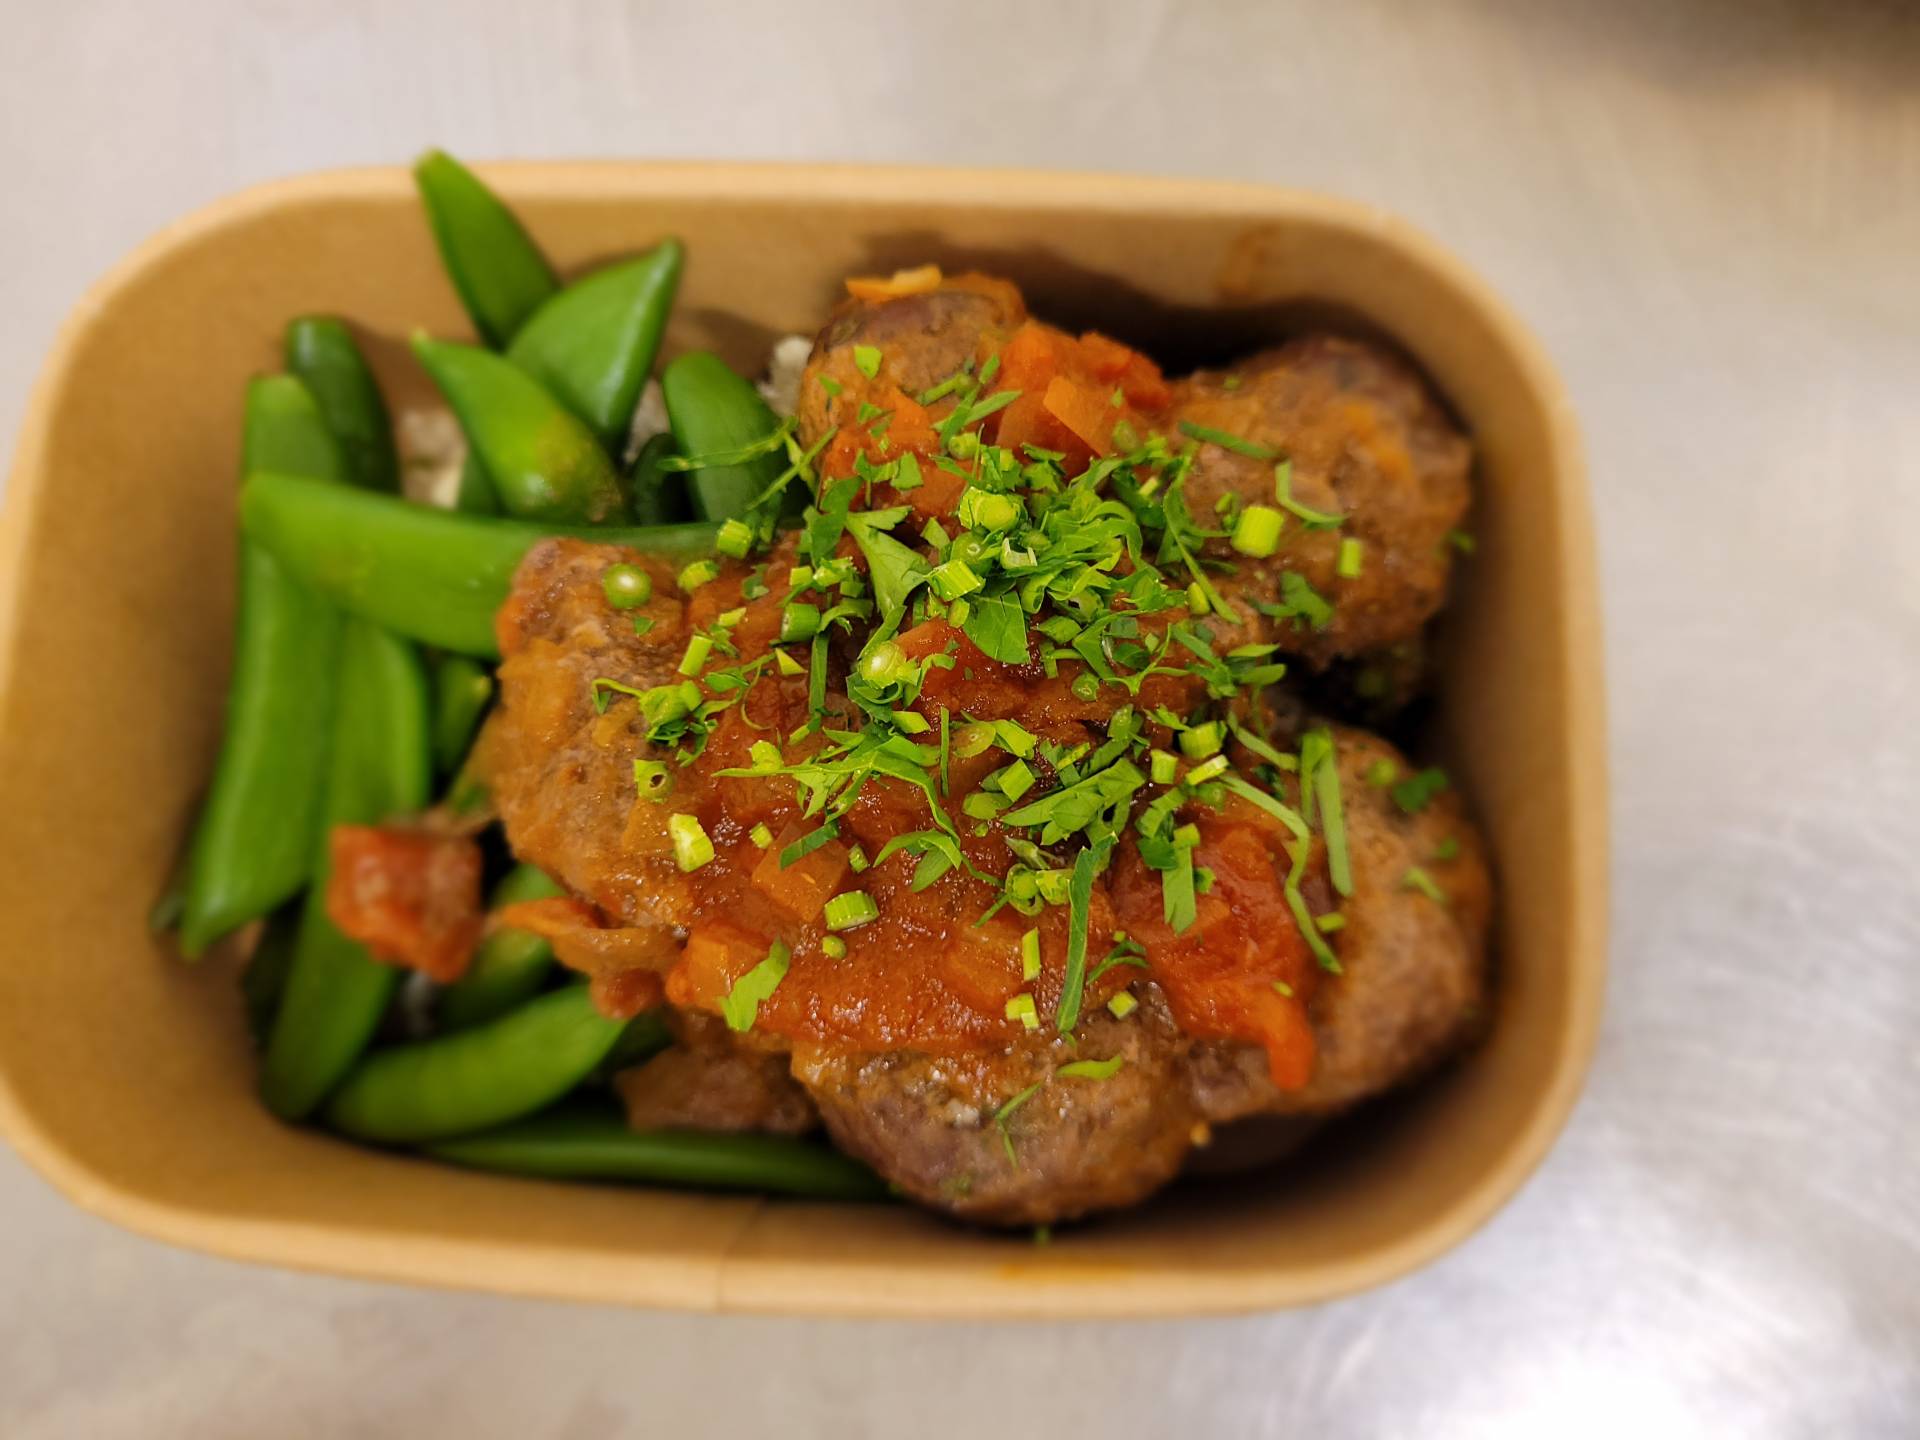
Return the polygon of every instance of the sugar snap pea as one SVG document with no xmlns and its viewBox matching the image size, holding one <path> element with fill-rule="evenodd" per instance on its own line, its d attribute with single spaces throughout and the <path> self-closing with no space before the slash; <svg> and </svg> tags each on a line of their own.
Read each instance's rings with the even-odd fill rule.
<svg viewBox="0 0 1920 1440">
<path fill-rule="evenodd" d="M 399 468 L 390 419 L 380 388 L 345 323 L 331 317 L 309 316 L 291 321 L 283 338 L 286 369 L 306 385 L 345 457 L 350 480 L 364 488 L 392 493 L 399 489 Z"/>
<path fill-rule="evenodd" d="M 694 459 L 748 447 L 771 436 L 780 423 L 756 389 L 715 354 L 696 352 L 681 356 L 666 367 L 661 382 L 675 444 L 682 455 Z M 785 456 L 774 451 L 740 463 L 707 466 L 686 472 L 687 487 L 697 516 L 718 522 L 741 515 L 786 468 Z"/>
<path fill-rule="evenodd" d="M 365 620 L 348 620 L 341 641 L 323 817 L 327 825 L 375 823 L 425 807 L 431 787 L 429 700 L 425 673 L 414 647 Z M 322 833 L 285 990 L 268 1042 L 260 1084 L 268 1107 L 285 1118 L 302 1118 L 321 1102 L 364 1050 L 396 986 L 400 972 L 377 961 L 333 925 L 326 912 L 328 848 Z"/>
<path fill-rule="evenodd" d="M 503 509 L 516 517 L 562 522 L 597 524 L 618 516 L 625 506 L 617 472 L 591 431 L 535 379 L 511 361 L 485 350 L 415 335 L 411 347 L 457 415 L 473 453 L 484 468 Z"/>
<path fill-rule="evenodd" d="M 468 656 L 450 653 L 440 657 L 433 670 L 433 743 L 436 771 L 443 776 L 452 774 L 461 765 L 495 690 L 490 670 Z"/>
<path fill-rule="evenodd" d="M 507 348 L 507 356 L 545 386 L 548 391 L 591 429 L 609 455 L 622 454 L 639 394 L 652 368 L 683 268 L 684 252 L 678 240 L 668 239 L 644 256 L 592 272 L 550 297 L 523 325 Z"/>
<path fill-rule="evenodd" d="M 642 525 L 657 525 L 684 522 L 692 518 L 681 474 L 662 469 L 660 461 L 678 453 L 671 433 L 663 432 L 653 436 L 644 444 L 634 462 L 628 484 L 630 511 L 635 522 Z"/>
<path fill-rule="evenodd" d="M 415 163 L 414 177 L 446 269 L 478 333 L 493 347 L 505 346 L 525 320 L 559 287 L 554 272 L 512 212 L 477 176 L 444 151 L 432 150 Z"/>
<path fill-rule="evenodd" d="M 495 515 L 501 513 L 500 504 L 484 466 L 470 449 L 463 461 L 453 506 L 457 510 L 468 514 Z"/>
<path fill-rule="evenodd" d="M 533 1113 L 570 1091 L 597 1065 L 622 1034 L 627 1022 L 600 1015 L 584 982 L 545 994 L 486 1024 L 420 1042 L 390 1047 L 368 1055 L 341 1084 L 324 1111 L 328 1126 L 357 1138 L 389 1144 L 417 1143 L 470 1133 Z"/>
<path fill-rule="evenodd" d="M 546 939 L 527 931 L 506 927 L 489 933 L 477 949 L 466 973 L 440 993 L 437 1017 L 445 1030 L 461 1029 L 496 1018 L 535 995 L 552 968 L 553 952 Z M 500 880 L 491 897 L 491 908 L 498 909 L 513 903 L 562 895 L 564 891 L 537 867 L 521 863 Z"/>
<path fill-rule="evenodd" d="M 292 963 L 300 925 L 300 906 L 288 905 L 269 918 L 242 973 L 240 984 L 249 1030 L 256 1044 L 265 1044 L 281 999 Z"/>
<path fill-rule="evenodd" d="M 243 536 L 239 549 L 235 639 L 223 737 L 213 779 L 187 854 L 180 922 L 181 949 L 195 958 L 214 940 L 265 914 L 294 894 L 307 878 L 318 819 L 329 735 L 333 665 L 340 625 L 333 607 L 293 576 L 260 544 Z M 345 459 L 309 390 L 296 378 L 281 376 L 253 380 L 246 395 L 243 463 L 248 467 L 274 467 L 305 477 L 318 488 L 338 488 L 347 473 Z"/>
<path fill-rule="evenodd" d="M 241 507 L 244 530 L 290 572 L 344 609 L 418 641 L 472 656 L 498 656 L 493 616 L 508 594 L 514 569 L 530 547 L 550 535 L 576 535 L 684 561 L 713 553 L 716 527 L 710 524 L 592 529 L 466 515 L 286 475 L 256 473 L 243 486 Z"/>
<path fill-rule="evenodd" d="M 858 1162 L 818 1144 L 785 1137 L 676 1131 L 637 1132 L 628 1129 L 623 1116 L 613 1107 L 574 1102 L 499 1128 L 426 1146 L 428 1154 L 472 1168 L 553 1179 L 626 1181 L 779 1194 L 838 1200 L 874 1200 L 886 1198 L 886 1185 Z"/>
</svg>

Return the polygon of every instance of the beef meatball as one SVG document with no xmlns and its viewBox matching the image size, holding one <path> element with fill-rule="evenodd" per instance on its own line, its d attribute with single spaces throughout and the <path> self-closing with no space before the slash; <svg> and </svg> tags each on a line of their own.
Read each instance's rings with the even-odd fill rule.
<svg viewBox="0 0 1920 1440">
<path fill-rule="evenodd" d="M 1151 981 L 1134 986 L 1140 1008 L 1124 1021 L 1099 1013 L 1082 1022 L 1073 1047 L 1045 1031 L 999 1055 L 980 1057 L 798 1053 L 793 1074 L 807 1087 L 833 1140 L 922 1203 L 966 1220 L 1031 1225 L 1132 1205 L 1170 1180 L 1216 1125 L 1261 1116 L 1307 1120 L 1330 1115 L 1418 1076 L 1469 1041 L 1484 1013 L 1490 884 L 1480 841 L 1456 796 L 1443 790 L 1410 814 L 1384 780 L 1388 766 L 1397 784 L 1415 774 L 1402 754 L 1364 732 L 1340 728 L 1334 733 L 1353 883 L 1338 944 L 1342 973 L 1324 977 L 1310 1011 L 1318 1052 L 1313 1076 L 1301 1090 L 1275 1088 L 1262 1050 L 1182 1035 Z M 1058 1076 L 1059 1066 L 1072 1060 L 1117 1057 L 1124 1063 L 1103 1081 Z M 1416 869 L 1434 884 L 1439 900 L 1407 882 Z M 997 1122 L 998 1109 L 1037 1083 L 1039 1087 Z"/>
<path fill-rule="evenodd" d="M 961 275 L 942 281 L 936 288 L 881 300 L 847 299 L 834 311 L 819 334 L 801 382 L 798 416 L 800 440 L 810 446 L 870 399 L 888 406 L 894 388 L 913 396 L 935 386 L 1002 341 L 1027 317 L 1020 291 L 1010 283 L 978 275 Z M 871 378 L 860 369 L 854 352 L 858 346 L 880 350 L 879 369 Z"/>
<path fill-rule="evenodd" d="M 1281 573 L 1297 573 L 1331 609 L 1331 616 L 1282 620 L 1272 638 L 1286 650 L 1318 664 L 1410 640 L 1443 601 L 1450 565 L 1448 532 L 1459 525 L 1468 506 L 1470 450 L 1467 442 L 1416 372 L 1380 348 L 1333 336 L 1311 336 L 1255 355 L 1227 369 L 1200 371 L 1176 385 L 1169 425 L 1211 429 L 1270 449 L 1290 462 L 1291 497 L 1305 507 L 1346 518 L 1338 528 L 1312 528 L 1288 514 L 1274 556 L 1253 562 L 1234 554 L 1224 540 L 1212 543 L 1219 558 L 1237 560 L 1243 583 L 1235 589 L 1255 601 L 1298 601 L 1281 590 Z M 1208 524 L 1228 495 L 1245 504 L 1275 504 L 1275 464 L 1203 441 L 1186 484 L 1186 501 L 1197 520 Z M 1343 538 L 1361 545 L 1359 575 L 1342 579 L 1336 567 Z"/>
</svg>

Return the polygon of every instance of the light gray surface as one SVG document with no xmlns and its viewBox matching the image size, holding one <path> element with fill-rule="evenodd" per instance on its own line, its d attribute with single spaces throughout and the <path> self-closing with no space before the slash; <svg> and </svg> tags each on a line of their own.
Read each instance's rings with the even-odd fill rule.
<svg viewBox="0 0 1920 1440">
<path fill-rule="evenodd" d="M 1920 246 L 1920 22 L 1906 5 L 1300 3 L 1209 7 L 973 3 L 935 24 L 916 6 L 629 7 L 592 3 L 89 5 L 4 0 L 10 38 L 0 65 L 1 431 L 11 435 L 50 332 L 86 282 L 156 224 L 250 181 L 324 166 L 401 160 L 431 141 L 472 156 L 707 155 L 1038 164 L 1235 176 L 1333 189 L 1389 206 L 1428 228 L 1490 276 L 1537 328 L 1570 380 L 1591 445 L 1607 620 L 1616 830 L 1613 990 L 1591 1086 L 1562 1144 L 1527 1191 L 1475 1240 L 1423 1274 L 1377 1294 L 1308 1312 L 1202 1323 L 997 1328 L 703 1319 L 450 1296 L 258 1271 L 160 1248 L 77 1213 L 0 1151 L 0 1432 L 12 1437 L 701 1433 L 1165 1435 L 1242 1433 L 1446 1437 L 1911 1435 L 1920 1429 Z"/>
</svg>

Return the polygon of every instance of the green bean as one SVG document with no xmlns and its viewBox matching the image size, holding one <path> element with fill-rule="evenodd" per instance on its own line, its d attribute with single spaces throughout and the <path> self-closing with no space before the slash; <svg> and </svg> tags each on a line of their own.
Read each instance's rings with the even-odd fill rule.
<svg viewBox="0 0 1920 1440">
<path fill-rule="evenodd" d="M 748 447 L 772 434 L 780 423 L 755 388 L 713 353 L 697 352 L 678 357 L 663 372 L 662 386 L 675 443 L 681 454 L 693 459 Z M 787 468 L 785 456 L 775 451 L 742 463 L 714 465 L 686 472 L 686 479 L 694 510 L 701 519 L 719 521 L 743 515 L 754 500 Z"/>
<path fill-rule="evenodd" d="M 671 433 L 663 432 L 652 437 L 644 444 L 633 465 L 628 484 L 630 511 L 635 522 L 642 525 L 656 525 L 684 522 L 692 518 L 692 514 L 681 475 L 662 469 L 660 462 L 677 453 Z"/>
<path fill-rule="evenodd" d="M 283 348 L 288 371 L 305 383 L 343 453 L 352 482 L 367 489 L 393 493 L 399 490 L 399 467 L 389 415 L 380 388 L 345 323 L 330 317 L 301 317 L 288 324 Z"/>
<path fill-rule="evenodd" d="M 480 943 L 465 975 L 445 988 L 439 997 L 438 1018 L 443 1029 L 454 1030 L 489 1021 L 517 1007 L 537 993 L 552 968 L 553 950 L 546 939 L 527 931 L 508 927 L 495 930 Z M 491 897 L 491 908 L 497 910 L 514 903 L 563 895 L 565 891 L 534 865 L 519 864 L 498 883 Z"/>
<path fill-rule="evenodd" d="M 584 982 L 545 994 L 488 1023 L 448 1035 L 373 1052 L 349 1075 L 326 1107 L 325 1120 L 334 1129 L 360 1139 L 389 1144 L 421 1143 L 473 1132 L 527 1115 L 556 1101 L 589 1074 L 619 1038 L 627 1022 L 600 1015 Z"/>
<path fill-rule="evenodd" d="M 572 1103 L 511 1125 L 425 1147 L 428 1154 L 471 1168 L 552 1179 L 624 1181 L 781 1194 L 839 1200 L 877 1200 L 887 1195 L 886 1185 L 856 1161 L 816 1143 L 776 1136 L 669 1131 L 637 1132 L 628 1129 L 622 1116 L 610 1107 Z"/>
<path fill-rule="evenodd" d="M 640 392 L 653 366 L 683 266 L 684 252 L 677 240 L 668 239 L 647 255 L 593 272 L 552 296 L 528 319 L 505 352 L 593 431 L 610 456 L 622 454 Z"/>
<path fill-rule="evenodd" d="M 196 958 L 216 939 L 264 915 L 293 895 L 308 877 L 327 756 L 334 664 L 341 626 L 332 606 L 285 570 L 263 546 L 243 536 L 239 549 L 234 658 L 222 741 L 211 784 L 189 848 L 180 918 L 180 945 L 185 955 Z M 345 489 L 346 463 L 311 394 L 299 380 L 286 376 L 256 379 L 248 386 L 242 456 L 246 467 L 281 467 L 320 489 Z"/>
<path fill-rule="evenodd" d="M 345 610 L 414 639 L 463 654 L 498 657 L 493 615 L 509 594 L 513 572 L 529 548 L 550 535 L 574 535 L 681 560 L 712 554 L 717 527 L 705 524 L 660 527 L 587 529 L 466 515 L 285 475 L 253 474 L 243 488 L 241 507 L 245 532 L 293 574 Z"/>
<path fill-rule="evenodd" d="M 416 334 L 412 349 L 451 405 L 504 510 L 518 518 L 596 524 L 618 515 L 624 505 L 617 472 L 591 431 L 552 396 L 538 381 L 507 359 L 480 348 L 437 341 Z"/>
<path fill-rule="evenodd" d="M 327 915 L 328 835 L 322 832 L 285 993 L 268 1042 L 260 1086 L 267 1106 L 286 1119 L 310 1114 L 349 1069 L 367 1045 L 396 986 L 400 971 L 381 963 L 336 928 Z M 429 706 L 425 672 L 413 647 L 364 620 L 351 620 L 343 630 L 324 810 L 327 825 L 373 823 L 424 808 L 430 795 Z"/>
<path fill-rule="evenodd" d="M 499 198 L 465 166 L 442 151 L 434 149 L 415 162 L 415 180 L 446 269 L 478 333 L 494 348 L 504 346 L 528 317 L 560 287 L 551 268 L 518 221 Z"/>
<path fill-rule="evenodd" d="M 437 661 L 433 674 L 434 715 L 433 743 L 436 771 L 445 777 L 459 769 L 494 693 L 494 682 L 489 669 L 467 656 L 447 653 Z"/>
</svg>

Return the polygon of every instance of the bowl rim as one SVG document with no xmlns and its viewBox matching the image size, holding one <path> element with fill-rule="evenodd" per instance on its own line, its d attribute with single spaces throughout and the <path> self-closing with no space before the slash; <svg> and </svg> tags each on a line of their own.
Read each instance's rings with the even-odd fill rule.
<svg viewBox="0 0 1920 1440">
<path fill-rule="evenodd" d="M 616 189 L 622 198 L 800 200 L 1124 212 L 1167 206 L 1245 219 L 1302 220 L 1382 241 L 1479 314 L 1544 404 L 1559 516 L 1558 594 L 1570 792 L 1568 920 L 1563 955 L 1570 995 L 1550 1082 L 1493 1163 L 1454 1202 L 1361 1256 L 1232 1274 L 1192 1271 L 1145 1277 L 1051 1275 L 1023 1288 L 1018 1261 L 957 1273 L 924 1272 L 910 1290 L 827 1284 L 805 1266 L 735 1258 L 769 1201 L 744 1202 L 741 1229 L 718 1263 L 703 1258 L 675 1277 L 673 1259 L 658 1261 L 658 1283 L 639 1303 L 732 1312 L 910 1318 L 1113 1318 L 1236 1313 L 1330 1300 L 1397 1279 L 1459 1244 L 1489 1221 L 1537 1170 L 1576 1106 L 1597 1041 L 1606 989 L 1609 821 L 1602 651 L 1590 497 L 1578 428 L 1566 389 L 1538 339 L 1483 279 L 1422 231 L 1383 208 L 1318 192 L 1250 182 L 1031 169 L 750 161 L 552 160 L 479 164 L 474 167 L 518 200 L 596 200 Z M 227 1258 L 376 1280 L 583 1301 L 611 1300 L 559 1251 L 526 1250 L 503 1275 L 498 1244 L 443 1236 L 407 1240 L 296 1221 L 238 1218 L 151 1197 L 98 1173 L 33 1118 L 0 1054 L 0 1131 L 27 1163 L 78 1206 L 140 1235 Z M 286 206 L 411 194 L 406 166 L 330 169 L 255 184 L 209 202 L 152 233 L 91 283 L 63 321 L 29 391 L 0 515 L 0 694 L 10 690 L 18 630 L 24 623 L 22 563 L 45 497 L 51 407 L 91 330 L 139 276 L 177 252 Z"/>
</svg>

